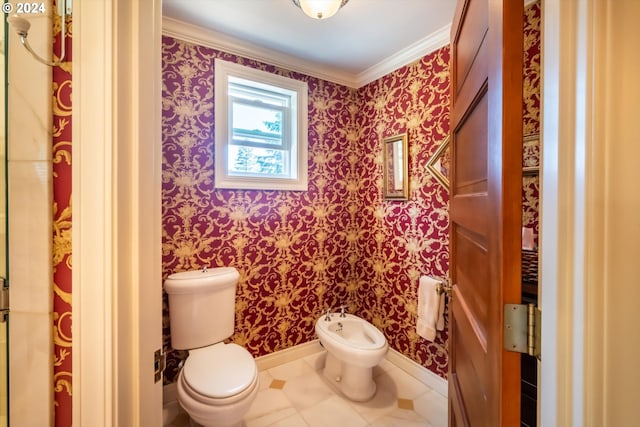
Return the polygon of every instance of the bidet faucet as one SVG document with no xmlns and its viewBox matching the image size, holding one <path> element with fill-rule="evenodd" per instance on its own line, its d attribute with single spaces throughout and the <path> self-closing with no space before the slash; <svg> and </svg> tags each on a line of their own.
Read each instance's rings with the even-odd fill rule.
<svg viewBox="0 0 640 427">
<path fill-rule="evenodd" d="M 343 305 L 341 305 L 340 309 L 341 309 L 340 313 L 340 317 L 343 318 L 347 317 L 346 316 L 345 311 L 345 306 Z"/>
</svg>

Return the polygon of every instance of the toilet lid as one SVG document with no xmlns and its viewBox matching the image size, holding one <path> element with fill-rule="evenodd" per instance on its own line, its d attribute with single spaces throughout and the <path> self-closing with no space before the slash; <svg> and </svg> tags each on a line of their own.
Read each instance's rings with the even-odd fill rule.
<svg viewBox="0 0 640 427">
<path fill-rule="evenodd" d="M 190 351 L 183 368 L 183 376 L 190 387 L 202 395 L 214 398 L 226 398 L 237 394 L 244 390 L 253 382 L 257 371 L 255 361 L 249 352 L 241 346 L 233 343 L 229 344 L 219 344 Z"/>
</svg>

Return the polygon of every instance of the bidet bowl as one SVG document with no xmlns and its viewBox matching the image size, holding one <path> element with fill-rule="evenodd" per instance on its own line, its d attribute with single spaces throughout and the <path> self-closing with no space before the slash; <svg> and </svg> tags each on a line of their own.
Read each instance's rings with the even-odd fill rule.
<svg viewBox="0 0 640 427">
<path fill-rule="evenodd" d="M 334 357 L 347 364 L 365 368 L 371 368 L 379 364 L 388 351 L 388 343 L 381 331 L 367 321 L 355 315 L 347 314 L 342 317 L 338 312 L 329 314 L 330 320 L 326 320 L 326 315 L 321 316 L 316 322 L 315 330 L 321 343 Z"/>
</svg>

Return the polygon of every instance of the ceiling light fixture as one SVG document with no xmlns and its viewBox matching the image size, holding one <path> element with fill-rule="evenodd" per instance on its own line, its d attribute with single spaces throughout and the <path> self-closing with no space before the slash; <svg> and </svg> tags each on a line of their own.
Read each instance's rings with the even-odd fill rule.
<svg viewBox="0 0 640 427">
<path fill-rule="evenodd" d="M 321 20 L 329 18 L 337 13 L 340 8 L 347 4 L 349 0 L 292 0 L 295 5 L 301 9 L 307 15 L 312 18 Z"/>
</svg>

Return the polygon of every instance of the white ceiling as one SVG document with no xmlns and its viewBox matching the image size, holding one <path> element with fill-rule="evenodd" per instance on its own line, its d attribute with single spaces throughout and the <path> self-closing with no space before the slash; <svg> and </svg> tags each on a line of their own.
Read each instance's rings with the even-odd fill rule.
<svg viewBox="0 0 640 427">
<path fill-rule="evenodd" d="M 292 69 L 354 86 L 359 86 L 383 75 L 404 64 L 448 43 L 450 25 L 457 0 L 351 0 L 334 16 L 325 20 L 316 20 L 308 17 L 289 0 L 163 0 L 164 33 L 180 37 L 180 32 L 193 33 L 193 27 L 184 23 L 199 27 L 200 38 L 207 32 L 215 48 L 225 44 L 234 45 L 236 54 L 254 51 L 256 59 L 269 60 L 276 65 L 288 65 Z"/>
</svg>

